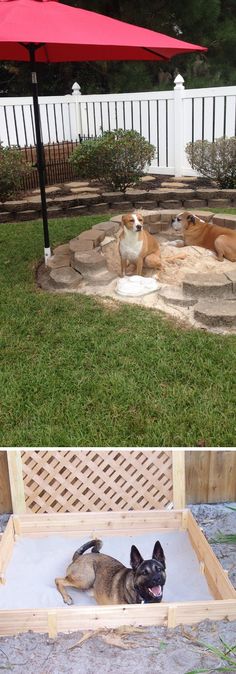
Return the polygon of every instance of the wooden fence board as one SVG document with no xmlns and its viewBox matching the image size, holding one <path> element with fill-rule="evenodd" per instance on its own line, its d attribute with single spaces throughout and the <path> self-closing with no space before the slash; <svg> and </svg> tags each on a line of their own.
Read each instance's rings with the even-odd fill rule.
<svg viewBox="0 0 236 674">
<path fill-rule="evenodd" d="M 0 513 L 5 513 L 12 512 L 12 506 L 10 486 L 9 480 L 9 476 L 7 458 L 7 453 L 4 451 L 0 451 Z"/>
<path fill-rule="evenodd" d="M 186 503 L 212 503 L 232 501 L 236 501 L 236 451 L 225 450 L 199 451 L 186 451 Z"/>
</svg>

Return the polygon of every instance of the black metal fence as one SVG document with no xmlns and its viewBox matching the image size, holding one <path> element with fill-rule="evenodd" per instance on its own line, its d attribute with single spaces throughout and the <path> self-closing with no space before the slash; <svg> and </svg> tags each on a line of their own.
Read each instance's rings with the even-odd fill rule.
<svg viewBox="0 0 236 674">
<path fill-rule="evenodd" d="M 47 185 L 60 184 L 69 181 L 76 180 L 77 176 L 73 166 L 68 160 L 72 153 L 79 144 L 88 138 L 80 135 L 77 141 L 67 141 L 52 143 L 44 145 L 45 169 L 45 184 Z M 25 146 L 21 151 L 26 161 L 32 166 L 32 170 L 22 178 L 22 190 L 27 191 L 38 188 L 39 187 L 39 183 L 37 167 L 37 154 L 35 146 Z"/>
</svg>

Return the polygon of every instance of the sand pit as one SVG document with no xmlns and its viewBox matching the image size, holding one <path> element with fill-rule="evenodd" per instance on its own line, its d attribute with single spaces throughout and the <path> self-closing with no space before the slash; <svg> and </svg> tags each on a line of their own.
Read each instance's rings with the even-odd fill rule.
<svg viewBox="0 0 236 674">
<path fill-rule="evenodd" d="M 155 271 L 147 268 L 143 271 L 144 276 L 153 277 L 157 279 L 164 285 L 169 285 L 180 286 L 186 274 L 193 273 L 224 273 L 228 271 L 232 271 L 236 269 L 236 264 L 227 260 L 220 262 L 216 259 L 215 254 L 210 251 L 200 247 L 187 246 L 183 248 L 179 248 L 163 233 L 156 237 L 160 243 L 161 247 L 161 254 L 163 269 Z M 104 240 L 102 248 L 103 253 L 106 259 L 108 270 L 119 276 L 120 272 L 120 260 L 117 241 L 115 238 L 111 241 Z M 130 272 L 132 273 L 134 267 L 130 266 Z"/>
<path fill-rule="evenodd" d="M 37 608 L 52 608 L 65 606 L 61 597 L 54 584 L 54 577 L 63 576 L 74 552 L 88 537 L 71 537 L 51 535 L 40 538 L 27 538 L 21 537 L 15 542 L 13 555 L 6 572 L 6 584 L 0 586 L 0 609 Z M 200 571 L 199 563 L 192 547 L 187 533 L 183 531 L 177 531 L 166 532 L 162 531 L 158 532 L 129 536 L 103 536 L 103 552 L 115 557 L 129 567 L 130 545 L 135 544 L 145 559 L 151 558 L 154 542 L 159 539 L 166 555 L 167 579 L 164 589 L 164 602 L 207 600 L 212 600 L 212 595 L 208 587 L 205 577 Z M 69 588 L 69 592 L 73 599 L 75 605 L 93 605 L 97 603 L 87 592 L 82 592 Z"/>
<path fill-rule="evenodd" d="M 236 333 L 236 263 L 225 259 L 220 263 L 214 253 L 201 247 L 193 246 L 179 247 L 175 245 L 176 234 L 171 226 L 171 219 L 175 213 L 169 210 L 157 211 L 142 210 L 144 225 L 152 235 L 158 239 L 161 249 L 161 269 L 153 270 L 144 267 L 140 278 L 144 286 L 144 280 L 149 278 L 157 282 L 156 289 L 136 292 L 119 292 L 121 268 L 118 246 L 119 242 L 121 215 L 115 216 L 109 221 L 96 224 L 89 230 L 83 232 L 66 244 L 57 247 L 47 267 L 39 266 L 37 273 L 37 281 L 41 288 L 53 292 L 72 292 L 101 297 L 106 301 L 110 299 L 135 304 L 163 312 L 176 319 L 185 326 L 201 328 L 220 334 Z M 198 215 L 209 222 L 218 217 L 213 214 L 199 211 Z M 136 267 L 131 264 L 127 271 L 127 275 L 136 275 Z M 127 289 L 133 290 L 133 285 L 127 282 Z M 228 220 L 222 216 L 225 226 Z M 236 223 L 230 221 L 230 226 L 234 227 Z"/>
</svg>

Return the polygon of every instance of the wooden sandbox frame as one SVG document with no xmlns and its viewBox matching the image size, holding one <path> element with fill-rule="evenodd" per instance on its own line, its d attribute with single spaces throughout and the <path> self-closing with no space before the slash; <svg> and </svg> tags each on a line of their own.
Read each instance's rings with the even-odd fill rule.
<svg viewBox="0 0 236 674">
<path fill-rule="evenodd" d="M 47 634 L 53 638 L 60 632 L 105 628 L 115 628 L 122 625 L 161 625 L 172 627 L 181 624 L 193 624 L 205 619 L 219 620 L 223 619 L 236 620 L 236 592 L 196 522 L 190 511 L 185 510 L 133 512 L 31 514 L 11 515 L 0 544 L 0 580 L 4 584 L 7 565 L 12 555 L 15 541 L 21 536 L 36 538 L 49 535 L 82 535 L 86 538 L 109 536 L 140 533 L 168 531 L 187 531 L 193 548 L 198 558 L 201 571 L 205 576 L 213 596 L 213 600 L 137 605 L 99 606 L 73 606 L 51 609 L 30 609 L 0 610 L 0 636 L 13 635 L 30 630 Z"/>
</svg>

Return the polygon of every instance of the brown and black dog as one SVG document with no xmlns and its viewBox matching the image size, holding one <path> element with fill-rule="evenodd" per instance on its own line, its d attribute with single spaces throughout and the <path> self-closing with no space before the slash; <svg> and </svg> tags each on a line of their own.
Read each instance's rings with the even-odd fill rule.
<svg viewBox="0 0 236 674">
<path fill-rule="evenodd" d="M 130 556 L 131 569 L 126 567 L 113 557 L 100 553 L 103 541 L 95 539 L 84 544 L 75 552 L 71 563 L 67 569 L 65 578 L 55 578 L 56 585 L 63 598 L 64 602 L 70 605 L 74 602 L 65 588 L 69 586 L 82 590 L 92 590 L 95 599 L 99 605 L 112 604 L 128 604 L 161 602 L 163 594 L 163 587 L 166 581 L 166 569 L 164 552 L 159 541 L 155 543 L 151 559 L 144 560 L 136 547 L 132 544 Z M 91 554 L 82 554 L 92 547 Z"/>
<path fill-rule="evenodd" d="M 128 213 L 122 216 L 122 231 L 120 235 L 119 246 L 119 250 L 121 261 L 121 268 L 122 276 L 124 276 L 129 263 L 134 263 L 136 266 L 136 274 L 141 276 L 144 264 L 149 268 L 156 269 L 161 268 L 161 262 L 160 245 L 156 238 L 143 229 L 143 216 L 139 213 Z"/>
<path fill-rule="evenodd" d="M 213 224 L 209 224 L 190 212 L 185 211 L 178 214 L 175 219 L 172 220 L 172 226 L 174 230 L 183 234 L 183 245 L 188 246 L 200 246 L 215 252 L 218 260 L 221 261 L 225 258 L 233 262 L 236 261 L 236 231 L 232 229 Z"/>
</svg>

